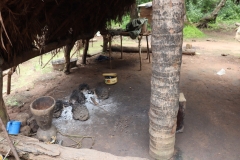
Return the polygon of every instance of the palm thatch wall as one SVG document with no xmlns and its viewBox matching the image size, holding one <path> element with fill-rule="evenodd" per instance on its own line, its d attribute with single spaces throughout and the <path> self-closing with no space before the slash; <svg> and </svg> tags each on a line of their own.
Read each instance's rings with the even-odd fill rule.
<svg viewBox="0 0 240 160">
<path fill-rule="evenodd" d="M 0 0 L 0 50 L 1 58 L 4 59 L 3 69 L 6 69 L 46 52 L 65 45 L 71 41 L 79 39 L 87 39 L 93 37 L 98 30 L 104 30 L 108 22 L 113 21 L 120 21 L 122 16 L 130 9 L 135 0 Z M 33 43 L 37 44 L 42 47 L 39 49 L 33 49 Z"/>
</svg>

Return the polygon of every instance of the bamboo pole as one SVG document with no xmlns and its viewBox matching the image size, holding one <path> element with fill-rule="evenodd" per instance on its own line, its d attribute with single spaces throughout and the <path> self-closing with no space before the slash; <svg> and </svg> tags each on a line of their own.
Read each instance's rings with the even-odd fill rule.
<svg viewBox="0 0 240 160">
<path fill-rule="evenodd" d="M 42 68 L 42 69 L 46 67 L 47 64 L 48 66 L 48 64 L 58 53 L 57 51 L 49 60 Z"/>
</svg>

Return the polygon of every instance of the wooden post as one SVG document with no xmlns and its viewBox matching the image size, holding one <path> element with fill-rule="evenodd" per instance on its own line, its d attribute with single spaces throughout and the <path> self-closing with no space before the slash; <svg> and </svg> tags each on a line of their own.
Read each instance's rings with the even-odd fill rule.
<svg viewBox="0 0 240 160">
<path fill-rule="evenodd" d="M 113 36 L 109 35 L 109 57 L 110 65 L 110 69 L 112 69 L 112 57 L 111 59 L 112 53 L 112 48 L 111 50 L 112 42 L 112 37 Z"/>
<path fill-rule="evenodd" d="M 86 64 L 86 59 L 89 46 L 89 39 L 86 39 L 85 42 L 83 54 L 82 59 L 82 64 Z"/>
<path fill-rule="evenodd" d="M 15 71 L 16 67 L 15 66 L 13 67 L 9 70 L 8 75 L 7 88 L 7 94 L 9 95 L 11 92 L 11 77 L 12 75 Z"/>
<path fill-rule="evenodd" d="M 108 45 L 109 39 L 108 40 L 108 35 L 102 35 L 103 39 L 103 47 L 102 52 L 107 52 Z"/>
<path fill-rule="evenodd" d="M 75 43 L 75 41 L 72 41 L 72 42 L 66 45 L 65 47 L 64 54 L 65 60 L 64 73 L 66 74 L 70 74 L 70 54 L 73 47 Z"/>
<path fill-rule="evenodd" d="M 121 58 L 119 59 L 123 59 L 123 53 L 122 40 L 122 35 L 120 35 L 121 45 Z"/>
<path fill-rule="evenodd" d="M 0 56 L 0 117 L 2 120 L 4 125 L 6 125 L 9 120 L 9 116 L 8 116 L 6 108 L 2 97 L 4 96 L 2 96 L 3 84 L 3 79 L 2 66 L 4 62 L 4 61 Z"/>
<path fill-rule="evenodd" d="M 150 55 L 149 46 L 148 39 L 148 35 L 146 35 L 147 48 L 147 60 L 149 57 L 149 64 L 150 62 Z"/>
<path fill-rule="evenodd" d="M 12 74 L 10 73 L 8 73 L 7 84 L 7 95 L 9 95 L 11 90 L 11 78 Z M 11 71 L 10 70 L 10 72 L 11 72 Z"/>
<path fill-rule="evenodd" d="M 141 35 L 139 36 L 138 37 L 139 44 L 138 45 L 139 49 L 139 53 L 140 67 L 140 72 L 142 68 L 142 63 L 141 50 L 141 45 L 142 35 Z"/>
</svg>

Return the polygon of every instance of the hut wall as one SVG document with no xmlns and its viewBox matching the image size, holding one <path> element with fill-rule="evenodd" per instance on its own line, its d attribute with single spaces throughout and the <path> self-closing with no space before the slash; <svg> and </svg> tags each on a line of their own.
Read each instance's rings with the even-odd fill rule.
<svg viewBox="0 0 240 160">
<path fill-rule="evenodd" d="M 148 22 L 151 26 L 152 24 L 152 7 L 147 8 L 143 7 L 140 7 L 140 18 L 147 18 L 148 20 Z"/>
</svg>

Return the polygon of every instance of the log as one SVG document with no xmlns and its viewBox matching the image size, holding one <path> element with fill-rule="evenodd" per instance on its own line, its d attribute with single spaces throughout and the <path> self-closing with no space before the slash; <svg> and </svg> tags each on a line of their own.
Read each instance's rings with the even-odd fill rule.
<svg viewBox="0 0 240 160">
<path fill-rule="evenodd" d="M 20 135 L 17 136 L 10 136 L 11 138 L 14 142 L 18 142 L 15 146 L 19 156 L 23 159 L 30 160 L 44 160 L 42 159 L 51 160 L 67 160 L 65 159 L 72 160 L 123 160 L 148 160 L 143 158 L 129 157 L 119 157 L 111 154 L 98 151 L 90 149 L 78 149 L 61 146 L 57 144 L 47 144 L 40 142 L 36 139 Z M 0 144 L 0 153 L 4 155 L 6 155 L 10 148 L 8 144 L 6 139 L 3 138 L 3 134 L 1 131 L 0 136 L 0 140 L 2 140 Z"/>
<path fill-rule="evenodd" d="M 240 25 L 240 23 L 236 22 L 235 25 L 239 27 Z"/>
<path fill-rule="evenodd" d="M 124 45 L 122 48 L 124 53 L 125 52 L 139 53 L 139 48 L 137 47 L 124 47 Z M 121 52 L 121 46 L 119 45 L 112 45 L 112 48 L 111 46 L 112 51 L 119 52 Z M 141 52 L 147 52 L 147 47 L 141 47 Z M 149 48 L 150 53 L 151 52 L 151 48 Z"/>
<path fill-rule="evenodd" d="M 123 45 L 122 49 L 123 47 L 123 52 L 134 53 L 139 53 L 139 48 L 137 47 L 124 47 Z M 182 50 L 182 54 L 189 55 L 195 55 L 196 53 L 197 52 L 193 49 L 184 49 L 186 50 Z M 120 52 L 121 52 L 121 46 L 119 45 L 112 45 L 111 49 L 113 50 L 111 51 Z M 147 47 L 141 47 L 141 52 L 147 52 Z M 152 53 L 152 51 L 150 47 L 149 49 L 149 53 Z"/>
<path fill-rule="evenodd" d="M 226 0 L 221 0 L 217 6 L 215 8 L 211 14 L 204 17 L 200 19 L 198 24 L 196 26 L 199 28 L 207 28 L 208 24 L 207 26 L 208 23 L 213 21 L 215 22 L 219 12 L 224 6 L 226 2 Z"/>
<path fill-rule="evenodd" d="M 194 49 L 184 49 L 186 50 L 182 50 L 182 54 L 189 55 L 195 55 L 196 53 Z"/>
</svg>

